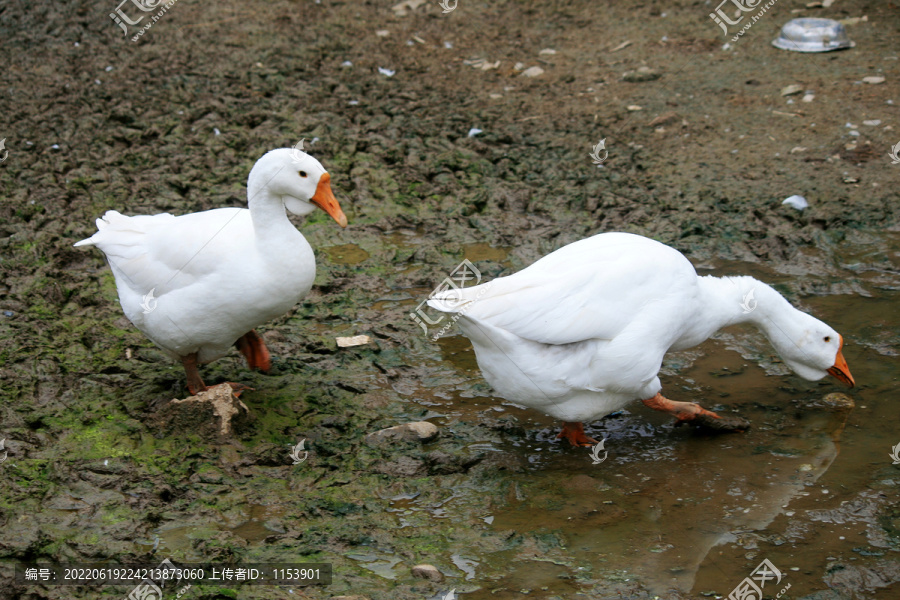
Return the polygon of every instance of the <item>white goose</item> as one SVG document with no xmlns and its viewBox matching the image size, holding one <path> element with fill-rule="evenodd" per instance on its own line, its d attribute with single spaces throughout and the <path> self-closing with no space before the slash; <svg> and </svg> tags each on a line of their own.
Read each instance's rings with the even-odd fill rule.
<svg viewBox="0 0 900 600">
<path fill-rule="evenodd" d="M 570 244 L 548 255 L 520 272 L 479 285 L 437 293 L 427 304 L 439 310 L 458 314 L 461 330 L 472 341 L 483 376 L 500 396 L 565 421 L 561 436 L 578 446 L 598 443 L 584 433 L 582 422 L 599 419 L 638 398 L 652 408 L 672 413 L 680 421 L 696 420 L 715 427 L 719 416 L 691 402 L 674 402 L 662 396 L 658 374 L 665 352 L 698 345 L 724 326 L 749 322 L 761 329 L 785 362 L 797 375 L 815 381 L 829 373 L 850 386 L 855 384 L 842 353 L 843 338 L 823 322 L 792 307 L 776 290 L 751 277 L 698 277 L 691 263 L 679 252 L 659 242 L 627 233 L 604 233 Z"/>
<path fill-rule="evenodd" d="M 310 245 L 289 220 L 285 210 L 304 217 L 320 206 L 344 228 L 348 221 L 331 191 L 330 176 L 316 159 L 296 149 L 275 149 L 264 155 L 254 166 L 249 175 L 247 187 L 249 209 L 223 208 L 179 216 L 167 214 L 128 217 L 111 210 L 96 221 L 98 232 L 74 246 L 94 245 L 104 252 L 114 274 L 121 306 L 128 319 L 159 347 L 183 364 L 192 395 L 206 389 L 197 366 L 222 357 L 234 344 L 245 355 L 251 368 L 268 371 L 271 365 L 268 350 L 254 328 L 288 311 L 310 291 L 315 275 L 315 258 Z"/>
</svg>

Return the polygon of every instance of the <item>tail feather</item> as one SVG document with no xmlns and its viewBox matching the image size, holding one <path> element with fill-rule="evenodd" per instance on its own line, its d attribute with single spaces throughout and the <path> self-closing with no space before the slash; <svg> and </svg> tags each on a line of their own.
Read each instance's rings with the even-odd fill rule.
<svg viewBox="0 0 900 600">
<path fill-rule="evenodd" d="M 123 215 L 117 211 L 113 210 L 108 210 L 103 216 L 96 219 L 95 223 L 99 232 L 111 225 L 118 223 L 123 225 L 126 224 L 129 217 Z M 95 245 L 97 241 L 93 238 L 97 235 L 95 235 L 80 241 L 74 244 L 75 247 L 82 246 Z"/>
</svg>

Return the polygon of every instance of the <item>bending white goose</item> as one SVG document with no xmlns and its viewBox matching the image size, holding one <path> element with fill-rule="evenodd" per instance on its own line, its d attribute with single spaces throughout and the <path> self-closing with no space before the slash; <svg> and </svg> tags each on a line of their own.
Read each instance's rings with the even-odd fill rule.
<svg viewBox="0 0 900 600">
<path fill-rule="evenodd" d="M 461 330 L 472 341 L 483 376 L 500 396 L 565 421 L 561 436 L 575 445 L 592 445 L 598 443 L 584 433 L 582 422 L 599 419 L 636 399 L 657 410 L 669 412 L 679 420 L 717 426 L 719 416 L 691 402 L 674 402 L 662 396 L 658 374 L 665 352 L 698 345 L 724 326 L 749 322 L 760 328 L 785 362 L 797 375 L 815 381 L 829 373 L 850 386 L 855 384 L 842 353 L 843 338 L 823 322 L 792 307 L 776 290 L 751 277 L 698 277 L 691 263 L 679 252 L 659 242 L 627 233 L 604 233 L 570 244 L 548 255 L 520 272 L 484 284 L 437 293 L 427 304 L 443 312 L 457 313 Z"/>
<path fill-rule="evenodd" d="M 224 208 L 178 216 L 167 214 L 128 217 L 111 210 L 96 221 L 98 232 L 74 246 L 94 245 L 104 252 L 115 277 L 121 306 L 128 319 L 159 347 L 183 364 L 192 395 L 206 389 L 197 366 L 222 357 L 234 344 L 245 355 L 251 368 L 268 371 L 271 365 L 269 352 L 254 328 L 288 311 L 310 291 L 315 275 L 315 258 L 310 245 L 289 220 L 285 210 L 304 217 L 319 206 L 345 228 L 348 221 L 331 191 L 330 176 L 315 158 L 294 149 L 275 149 L 264 155 L 254 166 L 249 175 L 247 187 L 249 209 Z"/>
</svg>

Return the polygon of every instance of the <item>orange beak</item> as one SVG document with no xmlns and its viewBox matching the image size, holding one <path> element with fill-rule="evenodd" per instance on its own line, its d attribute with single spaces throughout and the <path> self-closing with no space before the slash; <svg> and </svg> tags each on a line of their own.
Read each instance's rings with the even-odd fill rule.
<svg viewBox="0 0 900 600">
<path fill-rule="evenodd" d="M 840 346 L 836 356 L 834 365 L 826 371 L 827 372 L 850 387 L 854 386 L 855 382 L 849 370 L 849 367 L 842 353 L 843 341 L 842 336 L 839 336 L 840 340 Z"/>
<path fill-rule="evenodd" d="M 321 208 L 328 214 L 344 229 L 348 224 L 347 219 L 335 197 L 331 189 L 330 182 L 330 176 L 326 171 L 320 178 L 315 193 L 310 200 L 314 204 Z"/>
</svg>

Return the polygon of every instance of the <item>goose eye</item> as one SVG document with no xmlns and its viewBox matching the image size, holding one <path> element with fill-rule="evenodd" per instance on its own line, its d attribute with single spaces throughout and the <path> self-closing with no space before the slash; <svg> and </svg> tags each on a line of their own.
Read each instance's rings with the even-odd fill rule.
<svg viewBox="0 0 900 600">
<path fill-rule="evenodd" d="M 304 178 L 308 177 L 307 176 L 307 172 L 303 171 L 299 171 L 299 175 Z"/>
<path fill-rule="evenodd" d="M 825 342 L 827 343 L 831 341 L 831 337 L 829 336 L 825 336 L 824 339 Z"/>
</svg>

